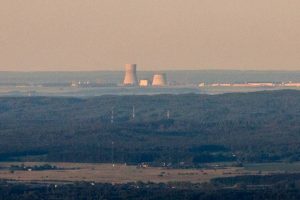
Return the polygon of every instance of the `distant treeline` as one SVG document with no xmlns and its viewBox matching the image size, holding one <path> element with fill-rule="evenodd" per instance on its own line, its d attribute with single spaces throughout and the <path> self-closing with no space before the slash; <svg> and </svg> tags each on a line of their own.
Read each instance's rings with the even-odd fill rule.
<svg viewBox="0 0 300 200">
<path fill-rule="evenodd" d="M 286 161 L 300 161 L 300 91 L 280 91 L 215 95 L 198 95 L 194 94 L 176 95 L 130 96 L 106 96 L 90 98 L 44 97 L 4 97 L 0 98 L 0 160 L 27 160 L 50 161 L 92 162 L 115 162 L 138 163 L 142 162 L 163 163 L 188 163 L 192 164 L 225 161 L 248 162 Z M 132 118 L 134 105 L 135 111 L 135 118 Z"/>
<path fill-rule="evenodd" d="M 48 170 L 46 171 L 51 170 L 62 170 L 65 168 L 58 168 L 57 166 L 48 164 L 38 165 L 30 166 L 26 166 L 23 164 L 19 165 L 12 165 L 8 168 L 12 174 L 15 171 L 39 171 Z"/>
</svg>

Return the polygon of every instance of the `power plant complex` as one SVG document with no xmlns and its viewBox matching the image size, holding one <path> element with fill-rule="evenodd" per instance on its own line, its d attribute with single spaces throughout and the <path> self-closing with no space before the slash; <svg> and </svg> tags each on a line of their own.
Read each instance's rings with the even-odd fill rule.
<svg viewBox="0 0 300 200">
<path fill-rule="evenodd" d="M 119 72 L 117 76 L 109 78 L 105 77 L 106 80 L 97 79 L 96 81 L 84 80 L 71 81 L 70 86 L 74 88 L 101 87 L 131 87 L 130 92 L 134 91 L 133 88 L 139 89 L 142 88 L 149 88 L 149 90 L 137 91 L 142 92 L 160 92 L 165 91 L 171 92 L 173 91 L 164 89 L 174 89 L 178 90 L 193 89 L 189 91 L 195 92 L 193 91 L 199 92 L 200 90 L 205 91 L 210 90 L 214 92 L 220 90 L 221 92 L 223 87 L 227 93 L 228 88 L 235 88 L 231 91 L 242 91 L 246 88 L 253 88 L 254 91 L 258 90 L 267 89 L 286 89 L 293 88 L 299 90 L 300 86 L 300 82 L 287 81 L 267 82 L 248 82 L 244 81 L 236 82 L 214 82 L 210 81 L 206 82 L 203 81 L 204 78 L 200 76 L 199 79 L 203 79 L 200 83 L 195 82 L 195 77 L 197 76 L 189 76 L 194 80 L 190 81 L 182 72 L 171 72 L 170 73 L 173 77 L 171 83 L 167 78 L 167 74 L 162 72 L 145 72 L 137 73 L 137 64 L 125 64 L 125 68 L 124 79 L 121 78 Z M 164 88 L 163 90 L 159 89 L 159 90 L 152 91 L 151 88 Z M 178 73 L 181 73 L 180 77 L 179 75 Z M 66 83 L 62 83 L 63 86 Z M 181 80 L 177 79 L 184 78 Z"/>
<path fill-rule="evenodd" d="M 124 86 L 134 86 L 147 87 L 152 85 L 154 87 L 160 87 L 167 86 L 167 78 L 165 73 L 160 73 L 154 74 L 152 79 L 152 83 L 147 79 L 142 79 L 138 81 L 137 74 L 137 68 L 136 64 L 126 64 L 125 67 L 125 75 L 123 83 Z"/>
</svg>

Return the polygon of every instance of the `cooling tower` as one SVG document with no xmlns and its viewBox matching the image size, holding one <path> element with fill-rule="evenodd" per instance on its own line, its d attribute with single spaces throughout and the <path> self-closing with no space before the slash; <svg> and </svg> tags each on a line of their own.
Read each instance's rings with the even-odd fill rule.
<svg viewBox="0 0 300 200">
<path fill-rule="evenodd" d="M 155 74 L 153 77 L 153 79 L 152 86 L 166 86 L 167 84 L 166 75 L 165 73 L 161 73 L 159 74 Z"/>
<path fill-rule="evenodd" d="M 133 86 L 138 84 L 136 72 L 136 64 L 126 64 L 125 67 L 125 77 L 123 83 L 124 85 L 128 85 Z"/>
</svg>

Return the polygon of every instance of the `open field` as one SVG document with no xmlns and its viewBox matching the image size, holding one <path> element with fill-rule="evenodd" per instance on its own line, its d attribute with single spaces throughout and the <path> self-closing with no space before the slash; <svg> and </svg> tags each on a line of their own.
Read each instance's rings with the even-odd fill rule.
<svg viewBox="0 0 300 200">
<path fill-rule="evenodd" d="M 53 165 L 54 165 L 60 168 L 64 168 L 66 170 L 56 170 L 34 171 L 15 171 L 12 173 L 8 168 L 12 165 L 19 165 L 23 164 L 14 162 L 12 163 L 7 162 L 3 163 L 0 163 L 1 170 L 0 171 L 0 179 L 23 181 L 34 181 L 49 182 L 56 181 L 63 182 L 86 181 L 97 182 L 102 183 L 106 182 L 111 183 L 122 183 L 142 181 L 145 182 L 151 181 L 156 183 L 161 182 L 165 183 L 170 182 L 185 182 L 187 181 L 195 183 L 207 182 L 213 178 L 220 177 L 225 177 L 241 175 L 257 174 L 257 171 L 248 171 L 241 168 L 233 167 L 229 167 L 222 169 L 171 169 L 156 167 L 138 168 L 135 166 L 129 166 L 118 164 L 113 167 L 111 164 L 98 164 L 76 163 L 47 163 Z M 22 163 L 26 166 L 42 165 L 46 163 L 36 162 Z"/>
<path fill-rule="evenodd" d="M 185 182 L 200 183 L 207 182 L 213 178 L 238 176 L 243 175 L 255 175 L 259 174 L 264 175 L 278 173 L 300 172 L 300 163 L 275 163 L 253 164 L 248 164 L 243 167 L 228 167 L 212 169 L 171 169 L 159 167 L 153 167 L 139 168 L 135 166 L 116 164 L 113 168 L 112 164 L 73 163 L 47 163 L 48 164 L 64 169 L 53 170 L 33 171 L 21 171 L 17 170 L 12 173 L 8 168 L 12 165 L 19 165 L 23 164 L 26 166 L 42 165 L 46 163 L 41 162 L 27 162 L 23 163 L 15 162 L 2 162 L 0 165 L 0 179 L 23 181 L 30 181 L 53 182 L 51 181 L 65 182 L 86 181 L 102 183 L 117 183 L 138 182 L 136 181 L 162 183 L 173 182 Z"/>
</svg>

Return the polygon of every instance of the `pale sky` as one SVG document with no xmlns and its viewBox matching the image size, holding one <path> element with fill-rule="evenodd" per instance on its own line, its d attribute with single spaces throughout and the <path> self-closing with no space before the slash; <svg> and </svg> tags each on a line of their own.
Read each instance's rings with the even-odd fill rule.
<svg viewBox="0 0 300 200">
<path fill-rule="evenodd" d="M 0 0 L 0 71 L 45 71 L 68 70 L 122 70 L 125 63 L 137 63 L 140 70 L 187 69 L 227 69 L 250 70 L 300 70 L 300 0 Z"/>
</svg>

